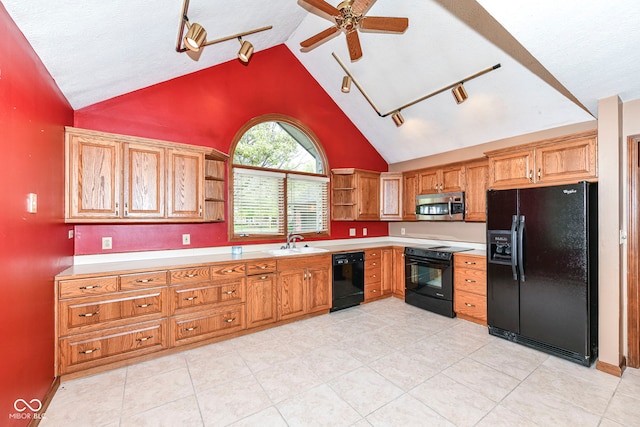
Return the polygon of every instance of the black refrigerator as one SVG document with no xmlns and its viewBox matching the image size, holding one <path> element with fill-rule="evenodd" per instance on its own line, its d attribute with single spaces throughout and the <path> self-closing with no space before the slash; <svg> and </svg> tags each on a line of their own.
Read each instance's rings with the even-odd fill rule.
<svg viewBox="0 0 640 427">
<path fill-rule="evenodd" d="M 595 183 L 580 182 L 576 184 L 513 190 L 488 190 L 487 195 L 487 318 L 489 333 L 587 366 L 597 358 L 597 265 L 597 187 Z"/>
</svg>

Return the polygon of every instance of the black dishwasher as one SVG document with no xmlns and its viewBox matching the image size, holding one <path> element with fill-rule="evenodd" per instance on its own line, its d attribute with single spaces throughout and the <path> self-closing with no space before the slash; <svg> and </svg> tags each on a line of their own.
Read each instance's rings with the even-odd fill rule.
<svg viewBox="0 0 640 427">
<path fill-rule="evenodd" d="M 332 307 L 330 311 L 335 311 L 358 305 L 364 301 L 364 252 L 349 252 L 347 253 L 338 253 L 332 255 L 333 274 L 332 287 Z"/>
</svg>

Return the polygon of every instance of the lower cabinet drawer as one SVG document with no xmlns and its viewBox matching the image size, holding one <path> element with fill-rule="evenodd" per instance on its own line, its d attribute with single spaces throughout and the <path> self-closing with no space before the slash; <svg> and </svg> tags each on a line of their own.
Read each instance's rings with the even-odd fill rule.
<svg viewBox="0 0 640 427">
<path fill-rule="evenodd" d="M 454 311 L 459 314 L 463 314 L 467 316 L 473 317 L 486 322 L 487 318 L 486 309 L 486 297 L 484 296 L 472 293 L 456 290 L 454 293 Z"/>
<path fill-rule="evenodd" d="M 378 297 L 382 296 L 382 291 L 381 282 L 377 282 L 375 283 L 369 283 L 365 284 L 365 288 L 364 291 L 365 295 L 365 300 L 370 300 L 378 298 Z"/>
<path fill-rule="evenodd" d="M 131 323 L 128 319 L 138 318 L 142 321 L 167 316 L 168 312 L 166 301 L 167 288 L 161 288 L 152 290 L 132 292 L 123 292 L 106 297 L 98 297 L 82 298 L 61 301 L 59 306 L 60 328 L 59 335 L 64 335 L 94 330 L 105 327 L 104 323 L 115 325 L 127 323 Z"/>
<path fill-rule="evenodd" d="M 246 329 L 245 310 L 245 304 L 237 304 L 219 309 L 196 313 L 178 317 L 174 317 L 170 319 L 170 330 L 171 346 L 183 345 L 202 340 L 228 334 Z"/>
<path fill-rule="evenodd" d="M 180 314 L 197 310 L 202 310 L 204 305 L 241 303 L 245 301 L 245 278 L 222 282 L 211 282 L 194 285 L 185 285 L 171 288 L 171 297 L 172 303 L 171 314 Z"/>
<path fill-rule="evenodd" d="M 454 270 L 454 285 L 456 289 L 458 289 L 483 295 L 486 295 L 486 271 L 484 270 L 462 268 L 458 270 Z"/>
<path fill-rule="evenodd" d="M 77 335 L 64 338 L 59 341 L 59 358 L 58 375 L 69 373 L 161 350 L 167 348 L 167 320 L 148 322 L 125 327 L 113 328 L 91 333 Z"/>
</svg>

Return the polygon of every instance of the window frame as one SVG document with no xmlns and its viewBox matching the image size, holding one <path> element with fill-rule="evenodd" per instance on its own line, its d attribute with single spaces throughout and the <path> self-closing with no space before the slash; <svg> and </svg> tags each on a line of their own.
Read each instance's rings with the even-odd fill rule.
<svg viewBox="0 0 640 427">
<path fill-rule="evenodd" d="M 228 174 L 228 240 L 234 242 L 269 240 L 278 240 L 286 238 L 288 225 L 287 185 L 285 176 L 284 214 L 284 234 L 256 234 L 244 235 L 234 232 L 234 167 L 281 173 L 326 178 L 328 187 L 326 220 L 327 226 L 325 231 L 317 232 L 296 233 L 306 238 L 330 237 L 331 213 L 330 169 L 323 146 L 313 132 L 299 120 L 282 114 L 273 113 L 259 116 L 248 121 L 238 130 L 233 139 L 229 153 Z M 283 122 L 295 127 L 299 130 L 311 141 L 319 156 L 318 162 L 322 164 L 323 173 L 319 174 L 281 169 L 264 168 L 247 165 L 234 165 L 233 159 L 236 148 L 243 135 L 254 126 L 269 121 Z"/>
</svg>

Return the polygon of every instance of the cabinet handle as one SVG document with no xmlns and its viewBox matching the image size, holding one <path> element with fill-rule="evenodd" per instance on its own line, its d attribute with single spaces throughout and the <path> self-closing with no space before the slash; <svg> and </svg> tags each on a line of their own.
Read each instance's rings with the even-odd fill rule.
<svg viewBox="0 0 640 427">
<path fill-rule="evenodd" d="M 146 336 L 148 337 L 138 338 L 137 337 L 136 341 L 141 342 L 143 342 L 149 340 L 153 338 L 153 336 Z"/>
<path fill-rule="evenodd" d="M 533 182 L 533 172 L 532 168 L 529 172 L 529 174 L 528 179 L 531 181 L 529 182 Z"/>
<path fill-rule="evenodd" d="M 198 298 L 198 296 L 191 296 L 193 297 L 187 297 L 183 299 L 186 301 L 192 301 Z"/>
<path fill-rule="evenodd" d="M 268 276 L 260 276 L 260 280 L 264 280 L 268 279 Z"/>
<path fill-rule="evenodd" d="M 186 277 L 188 278 L 192 278 L 197 276 L 197 274 L 196 274 L 190 273 L 192 274 L 187 274 Z"/>
<path fill-rule="evenodd" d="M 541 181 L 541 168 L 538 168 L 538 172 L 537 175 L 538 181 Z"/>
<path fill-rule="evenodd" d="M 372 265 L 375 266 L 378 264 L 374 262 L 373 261 Z"/>
<path fill-rule="evenodd" d="M 226 324 L 227 323 L 231 323 L 235 321 L 236 319 L 234 316 L 233 318 L 227 319 L 225 319 Z"/>
<path fill-rule="evenodd" d="M 263 270 L 266 269 L 267 269 L 268 266 L 267 265 L 263 265 L 258 267 Z"/>
<path fill-rule="evenodd" d="M 371 290 L 372 293 L 376 293 L 378 291 L 374 289 L 375 290 Z"/>
<path fill-rule="evenodd" d="M 78 288 L 81 290 L 89 290 L 99 288 L 102 286 L 100 285 L 91 285 L 87 286 L 82 286 Z"/>
<path fill-rule="evenodd" d="M 374 273 L 372 276 L 372 278 L 376 278 L 377 277 Z"/>
<path fill-rule="evenodd" d="M 475 265 L 476 263 L 477 262 L 465 261 L 465 264 L 470 265 Z"/>
<path fill-rule="evenodd" d="M 232 273 L 236 271 L 234 269 L 230 269 L 228 270 L 224 270 L 221 272 L 226 273 Z"/>
<path fill-rule="evenodd" d="M 230 295 L 235 293 L 237 291 L 234 289 L 230 291 L 226 291 L 225 294 Z"/>
<path fill-rule="evenodd" d="M 116 202 L 115 205 L 115 215 L 118 216 L 119 216 L 119 203 Z"/>
<path fill-rule="evenodd" d="M 136 283 L 149 283 L 155 280 L 153 279 L 138 279 L 137 278 Z"/>
<path fill-rule="evenodd" d="M 77 315 L 80 317 L 91 317 L 99 315 L 100 311 L 98 309 L 98 311 L 90 313 L 85 313 Z"/>
<path fill-rule="evenodd" d="M 97 351 L 100 351 L 100 348 L 98 347 L 96 348 L 90 349 L 88 350 L 80 351 L 79 354 L 90 354 Z"/>
<path fill-rule="evenodd" d="M 199 326 L 192 326 L 194 327 L 185 328 L 184 331 L 189 332 L 193 331 L 199 328 L 197 327 Z"/>
<path fill-rule="evenodd" d="M 143 304 L 137 305 L 138 308 L 145 308 L 149 307 L 153 305 L 153 303 L 147 303 Z"/>
<path fill-rule="evenodd" d="M 202 205 L 200 205 L 199 208 L 199 216 L 202 216 Z"/>
<path fill-rule="evenodd" d="M 124 216 L 128 216 L 128 204 L 126 201 L 124 207 L 125 208 L 124 211 Z"/>
<path fill-rule="evenodd" d="M 439 190 L 442 191 L 443 189 L 443 184 L 440 184 L 440 186 Z"/>
<path fill-rule="evenodd" d="M 465 282 L 470 283 L 474 283 L 477 281 L 470 279 L 465 279 Z"/>
<path fill-rule="evenodd" d="M 466 303 L 464 304 L 468 307 L 475 307 L 475 306 L 474 304 Z"/>
</svg>

